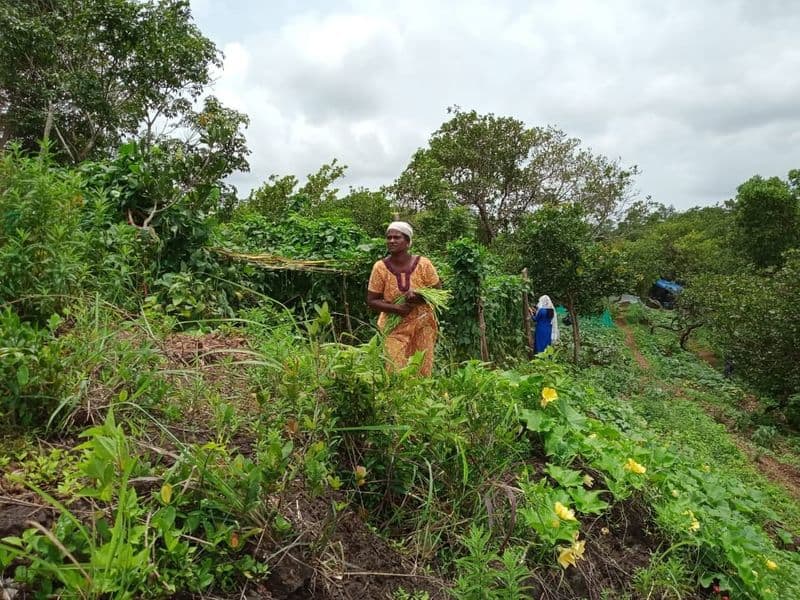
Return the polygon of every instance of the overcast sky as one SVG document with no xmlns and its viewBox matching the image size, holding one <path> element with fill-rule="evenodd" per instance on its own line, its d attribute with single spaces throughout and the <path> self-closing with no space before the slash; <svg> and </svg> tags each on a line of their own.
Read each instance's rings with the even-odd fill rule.
<svg viewBox="0 0 800 600">
<path fill-rule="evenodd" d="M 519 118 L 531 126 L 555 125 L 598 152 L 641 167 L 636 187 L 640 194 L 679 208 L 712 204 L 734 196 L 736 186 L 754 174 L 785 176 L 790 168 L 800 168 L 800 0 L 635 1 L 631 0 L 493 1 L 373 0 L 292 2 L 288 0 L 191 0 L 197 25 L 225 52 L 225 64 L 212 90 L 223 102 L 248 114 L 252 122 L 247 132 L 251 172 L 233 178 L 242 195 L 274 173 L 304 176 L 335 157 L 349 167 L 346 185 L 374 187 L 393 182 L 412 155 L 447 118 L 446 109 L 450 105 Z"/>
</svg>

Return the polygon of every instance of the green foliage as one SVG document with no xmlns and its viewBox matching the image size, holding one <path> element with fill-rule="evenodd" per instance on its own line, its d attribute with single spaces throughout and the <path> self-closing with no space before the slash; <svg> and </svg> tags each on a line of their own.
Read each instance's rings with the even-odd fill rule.
<svg viewBox="0 0 800 600">
<path fill-rule="evenodd" d="M 799 361 L 800 331 L 797 297 L 800 292 L 800 252 L 787 252 L 785 266 L 769 275 L 742 273 L 732 275 L 700 278 L 684 292 L 707 321 L 716 340 L 726 357 L 734 363 L 736 370 L 758 388 L 785 398 L 800 390 L 800 381 L 796 367 Z"/>
<path fill-rule="evenodd" d="M 293 175 L 283 176 L 271 175 L 262 187 L 252 191 L 242 210 L 248 212 L 254 212 L 274 223 L 285 220 L 294 213 L 301 213 L 308 216 L 321 213 L 328 214 L 332 211 L 338 215 L 341 207 L 337 197 L 338 189 L 331 187 L 335 182 L 343 177 L 347 167 L 339 164 L 334 158 L 331 163 L 322 165 L 318 171 L 307 176 L 307 182 L 298 189 L 299 180 Z M 363 203 L 367 198 L 354 191 L 355 197 L 345 203 L 345 209 L 352 207 L 360 211 L 364 208 Z"/>
<path fill-rule="evenodd" d="M 372 191 L 364 188 L 350 189 L 348 194 L 340 198 L 331 198 L 323 201 L 314 213 L 319 217 L 326 218 L 336 217 L 348 219 L 360 226 L 369 237 L 383 237 L 387 226 L 391 219 L 393 207 L 390 201 L 382 191 Z"/>
<path fill-rule="evenodd" d="M 800 244 L 800 197 L 787 182 L 775 177 L 764 179 L 759 176 L 754 176 L 737 188 L 737 195 L 732 208 L 737 232 L 737 244 L 749 260 L 759 268 L 782 265 L 782 254 L 787 250 Z"/>
<path fill-rule="evenodd" d="M 79 176 L 74 172 L 54 167 L 45 155 L 39 159 L 25 158 L 17 148 L 0 156 L 0 304 L 13 302 L 15 310 L 25 317 L 43 321 L 70 301 L 70 296 L 78 292 L 85 279 L 87 254 L 86 241 L 79 227 L 84 196 Z"/>
<path fill-rule="evenodd" d="M 61 320 L 54 314 L 45 330 L 22 321 L 9 307 L 0 312 L 0 413 L 10 423 L 30 425 L 38 423 L 48 417 L 57 404 L 63 378 L 60 356 L 61 344 L 53 338 L 53 333 Z"/>
<path fill-rule="evenodd" d="M 641 295 L 647 295 L 654 281 L 660 277 L 687 282 L 700 275 L 728 273 L 740 267 L 739 262 L 731 247 L 730 230 L 732 226 L 732 214 L 728 209 L 720 207 L 693 208 L 683 213 L 655 213 L 646 224 L 638 227 L 625 222 L 618 227 L 618 234 L 625 236 L 619 247 L 635 279 L 635 287 Z"/>
<path fill-rule="evenodd" d="M 473 525 L 462 540 L 466 550 L 466 555 L 456 560 L 458 574 L 455 586 L 451 592 L 452 596 L 458 600 L 519 600 L 528 597 L 526 593 L 530 588 L 525 583 L 530 574 L 524 564 L 524 548 L 510 548 L 501 555 L 491 548 L 490 533 L 477 526 Z"/>
<path fill-rule="evenodd" d="M 28 150 L 36 149 L 38 139 L 55 140 L 64 157 L 75 163 L 112 151 L 125 135 L 136 133 L 145 121 L 145 136 L 150 137 L 157 118 L 173 119 L 185 114 L 210 79 L 210 68 L 222 64 L 217 49 L 192 23 L 189 2 L 185 0 L 97 0 L 51 3 L 11 0 L 0 7 L 0 27 L 4 32 L 0 46 L 0 96 L 3 100 L 0 146 L 12 139 L 20 139 Z"/>
<path fill-rule="evenodd" d="M 520 276 L 501 274 L 495 269 L 490 269 L 483 284 L 483 297 L 488 343 L 490 355 L 502 365 L 510 360 L 526 357 L 529 349 L 524 335 L 522 294 L 529 288 Z"/>
<path fill-rule="evenodd" d="M 477 224 L 475 217 L 467 207 L 457 206 L 449 208 L 442 206 L 435 206 L 434 208 L 426 209 L 413 214 L 410 219 L 415 228 L 414 246 L 429 249 L 431 253 L 441 252 L 448 244 L 461 238 L 475 239 Z"/>
<path fill-rule="evenodd" d="M 486 271 L 485 260 L 485 253 L 480 246 L 465 237 L 450 243 L 447 247 L 448 259 L 453 273 L 452 280 L 446 283 L 452 291 L 453 297 L 450 309 L 444 317 L 444 329 L 447 333 L 447 344 L 458 359 L 471 358 L 477 355 L 480 347 L 477 313 Z"/>
<path fill-rule="evenodd" d="M 513 240 L 518 268 L 527 267 L 534 287 L 549 295 L 554 301 L 564 303 L 573 321 L 573 361 L 578 362 L 580 343 L 577 324 L 578 313 L 585 314 L 595 312 L 601 307 L 603 299 L 610 295 L 626 291 L 629 280 L 629 274 L 619 252 L 594 242 L 590 225 L 586 221 L 581 210 L 575 207 L 559 208 L 546 206 L 527 218 Z"/>
<path fill-rule="evenodd" d="M 523 215 L 542 205 L 579 205 L 598 224 L 605 223 L 627 191 L 637 168 L 623 169 L 619 163 L 580 147 L 580 141 L 555 128 L 527 127 L 517 119 L 462 110 L 455 106 L 447 111 L 453 115 L 430 137 L 428 148 L 419 150 L 391 189 L 399 204 L 411 208 L 435 208 L 460 204 L 478 212 L 479 236 L 484 243 L 491 243 L 499 233 L 511 231 L 518 226 Z"/>
</svg>

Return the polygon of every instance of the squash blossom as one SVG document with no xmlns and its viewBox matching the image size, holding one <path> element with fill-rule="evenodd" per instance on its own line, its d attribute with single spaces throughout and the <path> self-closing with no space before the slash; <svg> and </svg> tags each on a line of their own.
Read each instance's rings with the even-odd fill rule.
<svg viewBox="0 0 800 600">
<path fill-rule="evenodd" d="M 558 562 L 561 567 L 565 569 L 571 565 L 575 565 L 577 561 L 583 558 L 585 547 L 585 540 L 584 540 L 574 542 L 570 547 L 562 547 L 558 557 Z"/>
<path fill-rule="evenodd" d="M 561 520 L 568 521 L 577 521 L 573 510 L 569 509 L 560 502 L 556 502 L 554 508 L 556 514 Z"/>
<path fill-rule="evenodd" d="M 634 460 L 632 458 L 628 458 L 628 459 L 624 466 L 624 469 L 636 474 L 644 474 L 646 471 L 646 467 L 638 463 Z"/>
<path fill-rule="evenodd" d="M 689 527 L 689 531 L 694 532 L 700 530 L 700 523 L 691 510 L 687 510 L 684 514 L 690 517 L 691 521 Z"/>
<path fill-rule="evenodd" d="M 778 569 L 778 564 L 773 561 L 768 559 L 765 564 L 768 570 L 774 571 Z"/>
<path fill-rule="evenodd" d="M 541 407 L 544 408 L 550 403 L 558 399 L 558 395 L 555 389 L 548 387 L 544 387 L 541 393 Z"/>
</svg>

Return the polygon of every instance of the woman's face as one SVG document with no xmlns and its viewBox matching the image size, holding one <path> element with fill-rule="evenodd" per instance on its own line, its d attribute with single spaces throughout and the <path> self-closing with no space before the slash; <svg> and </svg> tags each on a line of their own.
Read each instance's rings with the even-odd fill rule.
<svg viewBox="0 0 800 600">
<path fill-rule="evenodd" d="M 386 243 L 388 251 L 392 254 L 400 253 L 408 249 L 410 243 L 402 233 L 396 230 L 391 229 L 386 232 Z"/>
</svg>

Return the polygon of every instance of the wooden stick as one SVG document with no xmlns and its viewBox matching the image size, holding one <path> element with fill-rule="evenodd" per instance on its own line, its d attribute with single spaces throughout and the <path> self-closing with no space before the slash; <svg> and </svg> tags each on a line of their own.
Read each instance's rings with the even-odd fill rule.
<svg viewBox="0 0 800 600">
<path fill-rule="evenodd" d="M 523 325 L 527 347 L 527 351 L 530 357 L 534 353 L 529 299 L 527 289 L 529 280 L 527 267 L 522 270 L 522 277 L 524 285 L 523 295 L 522 293 L 523 309 Z"/>
</svg>

